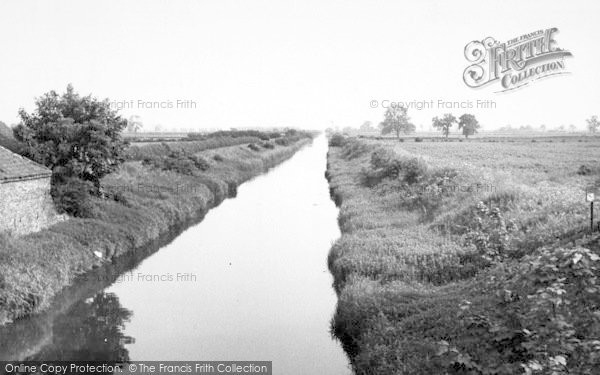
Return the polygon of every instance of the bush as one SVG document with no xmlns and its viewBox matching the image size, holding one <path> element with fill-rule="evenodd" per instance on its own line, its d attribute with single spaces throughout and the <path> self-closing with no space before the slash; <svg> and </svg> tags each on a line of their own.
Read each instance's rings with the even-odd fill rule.
<svg viewBox="0 0 600 375">
<path fill-rule="evenodd" d="M 344 146 L 346 139 L 344 135 L 339 133 L 335 133 L 330 137 L 329 142 L 329 146 L 332 147 L 340 147 Z"/>
<path fill-rule="evenodd" d="M 424 160 L 420 158 L 411 158 L 401 162 L 401 167 L 404 172 L 404 181 L 409 184 L 413 184 L 421 181 L 427 174 L 428 167 Z"/>
<path fill-rule="evenodd" d="M 399 177 L 400 171 L 402 168 L 401 161 L 396 158 L 396 154 L 392 151 L 385 149 L 381 148 L 371 154 L 370 164 L 373 170 L 377 171 L 377 170 L 381 171 L 381 178 L 390 178 L 395 179 Z"/>
<path fill-rule="evenodd" d="M 517 374 L 594 374 L 600 360 L 600 327 L 598 313 L 600 306 L 599 280 L 600 272 L 600 257 L 588 248 L 577 247 L 569 249 L 559 248 L 554 249 L 542 248 L 538 253 L 525 258 L 522 265 L 512 267 L 509 273 L 498 273 L 496 277 L 489 278 L 484 288 L 495 294 L 494 305 L 484 314 L 470 310 L 467 304 L 458 324 L 481 346 L 487 349 L 484 356 L 477 357 L 453 347 L 446 342 L 440 342 L 443 347 L 438 352 L 447 368 L 454 368 L 467 358 L 470 367 L 477 370 L 474 374 Z"/>
<path fill-rule="evenodd" d="M 95 207 L 92 200 L 95 192 L 95 188 L 92 182 L 70 177 L 71 178 L 61 179 L 54 178 L 53 181 L 51 192 L 56 208 L 59 213 L 66 213 L 75 217 L 87 218 L 94 217 L 95 213 Z"/>
<path fill-rule="evenodd" d="M 414 184 L 421 181 L 427 176 L 428 170 L 427 164 L 420 158 L 402 158 L 392 151 L 381 148 L 372 153 L 370 163 L 372 170 L 378 174 L 381 179 L 385 178 L 396 179 L 402 174 L 404 182 L 408 184 Z"/>
<path fill-rule="evenodd" d="M 353 159 L 361 156 L 365 154 L 374 149 L 374 146 L 368 144 L 363 141 L 359 140 L 355 138 L 351 138 L 346 140 L 343 147 L 342 156 L 348 159 Z"/>
<path fill-rule="evenodd" d="M 196 155 L 191 155 L 187 157 L 193 162 L 195 167 L 201 171 L 205 171 L 209 169 L 210 165 L 207 160 L 200 156 Z"/>
<path fill-rule="evenodd" d="M 200 171 L 204 171 L 208 170 L 210 166 L 207 160 L 200 156 L 192 155 L 182 151 L 171 151 L 167 156 L 150 156 L 143 159 L 142 164 L 163 170 L 175 171 L 175 172 L 187 175 L 193 175 Z"/>
<path fill-rule="evenodd" d="M 256 144 L 252 143 L 250 145 L 249 143 L 247 147 L 251 149 L 252 151 L 256 151 L 256 152 L 260 151 L 260 149 Z"/>
<path fill-rule="evenodd" d="M 577 173 L 579 175 L 588 175 L 592 174 L 592 170 L 589 166 L 585 165 L 581 165 L 578 170 Z"/>
<path fill-rule="evenodd" d="M 506 260 L 510 256 L 513 251 L 511 244 L 513 238 L 513 234 L 517 229 L 516 224 L 512 221 L 506 222 L 498 207 L 490 208 L 482 202 L 479 202 L 476 207 L 474 226 L 466 235 L 466 244 L 475 246 L 480 256 L 486 261 L 490 263 Z"/>
<path fill-rule="evenodd" d="M 271 142 L 264 142 L 260 145 L 264 148 L 267 149 L 274 149 L 275 147 L 275 145 Z"/>
<path fill-rule="evenodd" d="M 423 138 L 419 137 L 416 137 L 415 140 L 415 142 L 423 142 Z"/>
<path fill-rule="evenodd" d="M 218 161 L 216 162 L 220 162 L 224 161 L 224 159 L 220 154 L 214 154 L 213 156 L 213 160 Z"/>
<path fill-rule="evenodd" d="M 288 139 L 286 138 L 277 138 L 275 141 L 276 144 L 279 145 L 284 146 L 288 146 L 290 143 Z"/>
</svg>

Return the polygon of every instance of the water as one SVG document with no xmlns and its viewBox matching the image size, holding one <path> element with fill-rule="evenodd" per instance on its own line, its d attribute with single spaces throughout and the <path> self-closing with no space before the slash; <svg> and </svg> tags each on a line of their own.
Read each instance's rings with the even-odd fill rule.
<svg viewBox="0 0 600 375">
<path fill-rule="evenodd" d="M 330 337 L 329 324 L 336 301 L 326 263 L 327 252 L 339 233 L 336 208 L 329 198 L 327 183 L 324 176 L 327 146 L 324 137 L 318 137 L 315 142 L 275 169 L 241 186 L 236 198 L 228 200 L 209 212 L 202 222 L 186 230 L 157 252 L 150 245 L 148 253 L 154 253 L 143 260 L 133 257 L 107 269 L 102 269 L 59 297 L 57 306 L 44 315 L 15 324 L 0 331 L 0 359 L 36 359 L 169 360 L 260 360 L 273 361 L 274 374 L 349 374 L 347 360 L 339 344 Z"/>
</svg>

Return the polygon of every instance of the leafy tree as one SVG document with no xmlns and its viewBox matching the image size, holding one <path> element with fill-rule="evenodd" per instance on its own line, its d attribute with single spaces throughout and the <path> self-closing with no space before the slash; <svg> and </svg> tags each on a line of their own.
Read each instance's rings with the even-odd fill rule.
<svg viewBox="0 0 600 375">
<path fill-rule="evenodd" d="M 464 137 L 468 138 L 469 135 L 475 134 L 480 127 L 479 123 L 475 116 L 471 114 L 464 114 L 459 118 L 458 127 L 460 129 L 462 129 Z"/>
<path fill-rule="evenodd" d="M 454 123 L 457 123 L 457 120 L 455 116 L 449 113 L 445 114 L 444 114 L 443 118 L 439 119 L 437 116 L 432 119 L 432 123 L 433 127 L 443 132 L 444 135 L 447 139 L 449 134 L 450 129 Z"/>
<path fill-rule="evenodd" d="M 540 127 L 540 131 L 544 132 L 545 130 L 546 132 L 546 126 L 545 124 L 541 124 Z"/>
<path fill-rule="evenodd" d="M 416 126 L 410 122 L 410 118 L 407 114 L 407 108 L 400 106 L 389 106 L 384 115 L 384 120 L 380 124 L 381 134 L 385 135 L 394 132 L 399 140 L 402 132 L 406 134 L 416 131 Z"/>
<path fill-rule="evenodd" d="M 596 132 L 600 126 L 600 123 L 596 115 L 595 115 L 588 119 L 586 120 L 588 128 L 588 130 L 592 133 L 596 133 Z"/>
<path fill-rule="evenodd" d="M 569 126 L 569 130 L 572 132 L 575 132 L 576 130 L 576 126 L 574 124 L 570 124 Z"/>
<path fill-rule="evenodd" d="M 108 99 L 101 101 L 88 95 L 82 97 L 74 91 L 73 87 L 69 84 L 65 93 L 61 95 L 51 91 L 36 99 L 36 109 L 30 114 L 23 109 L 18 112 L 22 122 L 14 129 L 15 138 L 25 144 L 25 153 L 29 157 L 53 170 L 53 194 L 57 199 L 58 192 L 65 191 L 65 184 L 87 186 L 90 194 L 100 195 L 100 179 L 117 168 L 123 161 L 123 154 L 126 144 L 122 139 L 121 132 L 127 125 L 127 121 L 123 119 L 110 106 Z M 64 209 L 70 213 L 76 214 L 76 210 Z"/>
</svg>

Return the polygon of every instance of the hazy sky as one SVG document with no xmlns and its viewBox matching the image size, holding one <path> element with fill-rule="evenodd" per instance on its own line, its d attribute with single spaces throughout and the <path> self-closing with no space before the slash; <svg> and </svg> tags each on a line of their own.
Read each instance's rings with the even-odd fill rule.
<svg viewBox="0 0 600 375">
<path fill-rule="evenodd" d="M 0 121 L 16 123 L 19 106 L 31 110 L 36 96 L 53 89 L 62 92 L 70 81 L 78 92 L 116 101 L 133 101 L 133 108 L 122 110 L 123 115 L 139 114 L 148 130 L 161 123 L 164 128 L 220 128 L 252 126 L 293 126 L 324 129 L 329 126 L 358 126 L 365 120 L 380 122 L 384 109 L 371 107 L 370 101 L 442 100 L 446 101 L 495 100 L 496 109 L 410 110 L 409 114 L 417 125 L 429 126 L 432 117 L 446 112 L 475 113 L 487 129 L 509 124 L 538 126 L 543 123 L 550 127 L 572 123 L 583 129 L 586 117 L 600 113 L 599 29 L 600 2 L 596 1 L 344 1 L 190 1 L 4 1 L 0 2 L 1 70 Z M 559 47 L 570 50 L 575 56 L 565 61 L 570 74 L 540 80 L 520 90 L 497 94 L 498 85 L 474 90 L 464 84 L 462 74 L 468 63 L 464 56 L 464 47 L 468 42 L 492 36 L 502 42 L 536 30 L 557 27 L 560 31 L 555 38 Z M 139 101 L 172 103 L 174 108 L 139 109 Z M 176 108 L 178 99 L 196 102 L 196 109 Z"/>
</svg>

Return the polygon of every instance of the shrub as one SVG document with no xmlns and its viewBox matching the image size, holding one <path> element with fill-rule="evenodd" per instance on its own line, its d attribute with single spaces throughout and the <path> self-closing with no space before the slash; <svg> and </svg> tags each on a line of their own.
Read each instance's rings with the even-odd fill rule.
<svg viewBox="0 0 600 375">
<path fill-rule="evenodd" d="M 275 147 L 275 145 L 271 142 L 264 142 L 260 145 L 264 148 L 267 149 L 274 149 Z"/>
<path fill-rule="evenodd" d="M 252 151 L 256 151 L 256 152 L 260 151 L 260 149 L 256 144 L 252 143 L 250 145 L 249 143 L 247 147 L 251 149 Z"/>
<path fill-rule="evenodd" d="M 195 155 L 191 155 L 187 157 L 193 162 L 195 167 L 201 171 L 205 171 L 209 169 L 210 165 L 206 159 L 201 156 Z"/>
<path fill-rule="evenodd" d="M 346 139 L 344 135 L 339 133 L 335 133 L 330 137 L 329 142 L 329 146 L 332 147 L 340 147 L 344 146 Z"/>
<path fill-rule="evenodd" d="M 167 156 L 150 156 L 143 159 L 142 163 L 145 165 L 164 170 L 175 171 L 175 172 L 187 175 L 193 175 L 200 171 L 204 171 L 208 170 L 210 166 L 207 160 L 200 156 L 192 155 L 182 151 L 171 151 Z"/>
<path fill-rule="evenodd" d="M 94 216 L 95 208 L 91 198 L 95 192 L 95 188 L 92 182 L 72 177 L 66 178 L 58 178 L 54 177 L 52 185 L 51 194 L 55 203 L 58 213 L 66 213 L 75 217 L 89 218 Z"/>
<path fill-rule="evenodd" d="M 374 149 L 374 147 L 360 140 L 353 138 L 351 138 L 346 140 L 343 147 L 342 156 L 348 159 L 353 159 L 361 156 Z"/>
<path fill-rule="evenodd" d="M 379 171 L 378 175 L 382 178 L 389 178 L 394 179 L 399 178 L 401 174 L 405 183 L 410 184 L 414 184 L 421 181 L 427 176 L 428 168 L 424 160 L 420 158 L 404 158 L 389 150 L 381 148 L 372 153 L 370 164 L 373 171 Z"/>
<path fill-rule="evenodd" d="M 402 168 L 401 161 L 397 159 L 395 153 L 386 149 L 381 148 L 372 153 L 371 156 L 370 164 L 373 170 L 377 170 L 381 171 L 381 178 L 390 178 L 394 179 L 399 177 L 400 171 Z"/>
<path fill-rule="evenodd" d="M 423 138 L 419 137 L 416 137 L 415 140 L 415 142 L 423 142 Z"/>
<path fill-rule="evenodd" d="M 427 174 L 427 165 L 422 158 L 411 158 L 401 162 L 401 167 L 404 171 L 404 181 L 409 184 L 413 184 L 418 182 L 422 180 Z"/>
<path fill-rule="evenodd" d="M 276 140 L 275 138 L 275 143 L 278 145 L 284 146 L 288 146 L 290 143 L 290 141 L 286 138 L 277 138 Z"/>
<path fill-rule="evenodd" d="M 448 368 L 455 368 L 466 359 L 474 374 L 517 374 L 594 374 L 600 359 L 600 327 L 598 313 L 600 306 L 599 280 L 600 272 L 600 257 L 588 248 L 577 247 L 569 249 L 559 248 L 554 249 L 542 248 L 538 253 L 525 258 L 522 266 L 512 267 L 509 273 L 498 273 L 486 282 L 485 289 L 495 294 L 494 305 L 484 314 L 469 311 L 468 301 L 459 322 L 463 329 L 482 347 L 487 349 L 484 356 L 475 359 L 469 353 L 450 346 L 448 342 L 440 342 L 441 348 L 437 354 Z"/>
<path fill-rule="evenodd" d="M 218 161 L 216 162 L 220 162 L 224 161 L 224 159 L 220 154 L 214 154 L 213 156 L 213 160 Z"/>
<path fill-rule="evenodd" d="M 513 238 L 512 234 L 517 230 L 516 224 L 511 220 L 506 222 L 498 207 L 490 208 L 482 202 L 479 202 L 476 207 L 475 216 L 475 222 L 473 228 L 466 234 L 466 245 L 474 245 L 481 257 L 486 261 L 491 263 L 504 260 L 509 257 L 512 250 L 511 242 Z"/>
<path fill-rule="evenodd" d="M 577 173 L 579 175 L 588 175 L 592 174 L 592 170 L 589 166 L 585 165 L 581 165 L 578 170 Z"/>
</svg>

